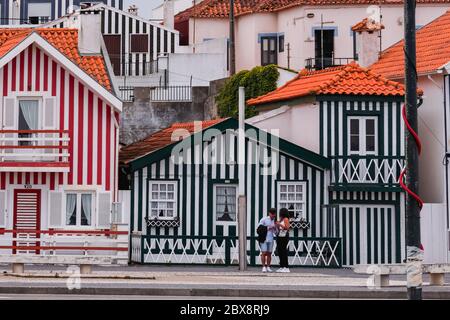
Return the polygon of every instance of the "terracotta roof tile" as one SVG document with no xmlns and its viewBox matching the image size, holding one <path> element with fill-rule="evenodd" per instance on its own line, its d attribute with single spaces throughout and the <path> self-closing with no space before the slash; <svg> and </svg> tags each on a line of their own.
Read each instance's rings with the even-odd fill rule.
<svg viewBox="0 0 450 320">
<path fill-rule="evenodd" d="M 181 140 L 180 134 L 186 133 L 188 135 L 202 130 L 225 120 L 226 119 L 218 119 L 214 120 L 202 121 L 197 122 L 175 123 L 169 127 L 156 132 L 144 139 L 129 145 L 121 148 L 119 155 L 119 164 L 127 164 L 132 161 L 148 154 L 171 144 L 177 141 L 175 138 L 179 138 Z M 174 136 L 173 135 L 176 130 L 184 130 L 186 131 L 181 131 Z M 199 122 L 202 125 L 198 125 Z"/>
<path fill-rule="evenodd" d="M 403 0 L 235 0 L 235 16 L 253 13 L 271 12 L 275 12 L 298 6 L 303 6 L 358 5 L 379 5 L 383 4 L 398 5 L 403 5 Z M 229 0 L 203 0 L 200 3 L 177 14 L 175 18 L 176 22 L 184 21 L 190 18 L 227 18 L 229 14 Z M 437 4 L 450 3 L 450 0 L 416 0 L 417 3 Z"/>
<path fill-rule="evenodd" d="M 33 32 L 37 32 L 42 37 L 61 52 L 68 58 L 78 65 L 88 74 L 108 90 L 111 90 L 111 85 L 104 59 L 101 55 L 95 56 L 81 56 L 78 49 L 78 30 L 63 28 L 30 29 L 18 28 L 19 29 L 10 28 L 0 29 L 0 57 L 2 57 Z"/>
<path fill-rule="evenodd" d="M 365 31 L 370 32 L 377 31 L 381 30 L 385 28 L 383 24 L 379 23 L 372 19 L 368 18 L 364 18 L 363 20 L 354 25 L 351 29 L 352 31 L 361 32 Z"/>
<path fill-rule="evenodd" d="M 351 63 L 345 66 L 333 67 L 318 71 L 312 71 L 302 70 L 297 77 L 287 83 L 283 86 L 267 94 L 248 101 L 248 105 L 256 105 L 283 101 L 310 95 L 325 95 L 329 94 L 338 95 L 365 95 L 388 96 L 400 96 L 404 95 L 404 86 L 397 82 L 390 80 L 367 70 L 354 63 Z"/>
<path fill-rule="evenodd" d="M 417 49 L 416 53 L 417 57 L 417 71 L 419 75 L 435 72 L 438 69 L 450 61 L 450 11 L 447 12 L 417 31 L 416 35 Z M 378 62 L 374 63 L 370 68 L 374 72 L 378 73 L 390 78 L 404 78 L 404 50 L 403 52 L 404 41 L 402 40 L 384 51 L 381 56 Z"/>
</svg>

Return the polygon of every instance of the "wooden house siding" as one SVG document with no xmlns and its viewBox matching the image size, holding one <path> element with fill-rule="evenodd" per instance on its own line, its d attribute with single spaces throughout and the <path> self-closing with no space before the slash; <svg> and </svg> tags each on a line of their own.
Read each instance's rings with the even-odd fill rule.
<svg viewBox="0 0 450 320">
<path fill-rule="evenodd" d="M 224 131 L 211 142 L 194 143 L 184 151 L 185 157 L 192 160 L 192 164 L 175 164 L 169 152 L 161 159 L 150 161 L 144 165 L 142 161 L 138 169 L 132 164 L 131 181 L 131 232 L 141 232 L 145 235 L 164 236 L 236 236 L 237 230 L 236 223 L 226 224 L 216 223 L 213 205 L 213 188 L 215 184 L 238 184 L 238 166 L 225 161 L 229 155 L 233 159 L 237 159 L 238 140 L 234 129 L 230 131 Z M 265 216 L 270 208 L 277 207 L 277 182 L 286 181 L 305 181 L 307 188 L 307 202 L 306 217 L 311 226 L 308 230 L 294 229 L 291 234 L 292 238 L 307 237 L 319 237 L 323 233 L 322 226 L 322 214 L 321 207 L 328 197 L 326 190 L 327 178 L 326 170 L 315 166 L 303 159 L 296 158 L 283 149 L 277 150 L 252 140 L 246 139 L 246 151 L 245 178 L 247 201 L 247 235 L 252 237 L 256 236 L 256 229 L 260 219 Z M 173 180 L 178 181 L 178 214 L 180 221 L 179 227 L 151 227 L 147 228 L 145 219 L 148 214 L 148 180 Z M 263 165 L 252 162 L 274 156 L 279 164 L 279 169 L 275 175 L 263 175 Z M 218 147 L 218 158 L 224 160 L 220 163 L 216 164 L 199 163 L 200 156 L 205 152 L 210 152 L 213 145 Z M 254 252 L 259 250 L 253 241 L 248 249 Z M 268 154 L 259 153 L 266 149 Z"/>
<path fill-rule="evenodd" d="M 116 195 L 117 181 L 117 173 L 115 169 L 115 161 L 117 153 L 117 130 L 114 123 L 118 115 L 107 102 L 91 90 L 78 78 L 36 46 L 32 45 L 25 50 L 0 70 L 0 90 L 2 94 L 3 100 L 8 97 L 47 96 L 52 97 L 59 108 L 54 116 L 57 120 L 54 130 L 69 130 L 70 143 L 70 171 L 66 173 L 29 173 L 5 172 L 1 174 L 1 187 L 4 188 L 8 183 L 15 184 L 29 183 L 33 184 L 44 183 L 49 184 L 51 190 L 63 185 L 74 185 L 101 186 L 103 190 L 110 191 Z M 48 72 L 40 72 L 45 68 Z"/>
<path fill-rule="evenodd" d="M 401 98 L 351 97 L 342 96 L 329 97 L 323 96 L 317 98 L 320 102 L 320 120 L 321 124 L 320 137 L 320 153 L 333 161 L 333 169 L 331 173 L 329 192 L 329 205 L 335 209 L 330 209 L 334 217 L 332 233 L 343 238 L 343 265 L 379 263 L 400 263 L 404 257 L 404 231 L 405 197 L 398 185 L 398 177 L 400 173 L 400 163 L 405 157 L 404 124 L 401 118 L 401 112 L 402 102 Z M 348 134 L 347 118 L 351 116 L 375 116 L 378 120 L 378 148 L 376 154 L 365 156 L 351 156 L 348 151 Z M 340 184 L 339 178 L 342 174 L 342 168 L 337 161 L 354 161 L 355 166 L 359 158 L 368 161 L 375 159 L 373 163 L 378 164 L 385 160 L 386 166 L 379 166 L 381 174 L 391 174 L 388 183 L 364 183 L 348 181 L 344 184 Z"/>
</svg>

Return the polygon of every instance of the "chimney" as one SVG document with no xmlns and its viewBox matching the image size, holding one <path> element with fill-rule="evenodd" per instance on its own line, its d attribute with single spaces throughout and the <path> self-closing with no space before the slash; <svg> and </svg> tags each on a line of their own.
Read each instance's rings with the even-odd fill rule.
<svg viewBox="0 0 450 320">
<path fill-rule="evenodd" d="M 131 5 L 130 7 L 129 5 L 128 12 L 131 14 L 137 16 L 138 14 L 138 7 L 135 5 Z"/>
<path fill-rule="evenodd" d="M 80 10 L 79 23 L 80 25 L 78 35 L 78 47 L 81 55 L 101 55 L 101 11 L 99 10 L 93 10 L 87 9 L 85 10 Z"/>
<path fill-rule="evenodd" d="M 380 23 L 370 18 L 365 18 L 360 22 L 353 26 L 351 30 L 355 32 L 357 47 L 358 60 L 358 64 L 363 67 L 368 67 L 374 63 L 379 59 L 380 49 L 380 40 L 379 38 L 381 30 L 385 27 Z"/>
<path fill-rule="evenodd" d="M 174 1 L 172 0 L 164 0 L 163 8 L 164 26 L 170 29 L 174 29 Z"/>
</svg>

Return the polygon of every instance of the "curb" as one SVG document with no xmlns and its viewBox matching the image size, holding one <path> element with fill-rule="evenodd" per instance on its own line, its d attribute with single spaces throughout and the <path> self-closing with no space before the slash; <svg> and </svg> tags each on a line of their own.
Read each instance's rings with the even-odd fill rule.
<svg viewBox="0 0 450 320">
<path fill-rule="evenodd" d="M 193 288 L 98 288 L 90 287 L 72 290 L 62 287 L 0 287 L 0 294 L 61 295 L 99 295 L 106 296 L 111 295 L 132 296 L 179 296 L 184 297 L 199 296 L 224 297 L 285 298 L 331 299 L 406 299 L 406 290 L 375 290 L 371 291 L 367 290 L 326 290 L 322 289 L 314 290 L 307 290 L 297 289 L 293 290 L 279 289 L 223 289 Z M 423 294 L 424 299 L 450 299 L 450 292 L 428 291 L 424 291 Z"/>
</svg>

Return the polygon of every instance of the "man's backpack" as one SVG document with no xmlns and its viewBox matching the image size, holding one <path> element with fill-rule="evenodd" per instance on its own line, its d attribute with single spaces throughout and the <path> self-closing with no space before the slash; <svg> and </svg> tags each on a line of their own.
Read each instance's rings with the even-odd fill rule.
<svg viewBox="0 0 450 320">
<path fill-rule="evenodd" d="M 263 225 L 259 225 L 256 231 L 258 236 L 257 238 L 259 243 L 264 243 L 266 239 L 267 235 L 268 228 L 267 227 Z"/>
</svg>

